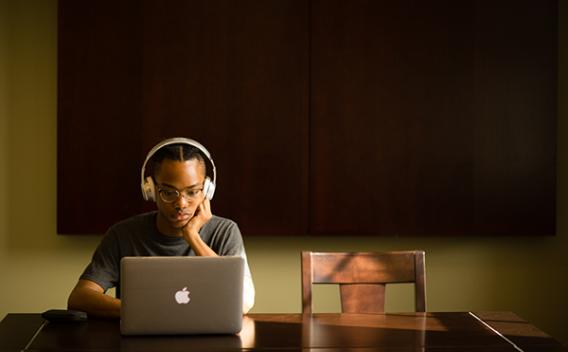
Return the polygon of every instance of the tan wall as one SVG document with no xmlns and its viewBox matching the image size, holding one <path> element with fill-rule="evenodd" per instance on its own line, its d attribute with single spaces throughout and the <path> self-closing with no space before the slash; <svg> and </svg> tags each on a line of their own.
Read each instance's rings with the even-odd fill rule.
<svg viewBox="0 0 568 352">
<path fill-rule="evenodd" d="M 96 236 L 57 236 L 56 227 L 56 0 L 15 1 L 0 0 L 0 284 L 0 319 L 9 312 L 37 312 L 66 305 L 66 298 L 100 238 Z M 561 35 L 565 40 L 560 52 L 560 81 L 558 172 L 558 236 L 551 238 L 443 238 L 411 239 L 346 237 L 342 238 L 270 237 L 245 238 L 257 290 L 257 302 L 253 312 L 300 312 L 299 251 L 303 249 L 332 250 L 383 250 L 420 248 L 427 251 L 428 308 L 433 311 L 512 310 L 568 345 L 568 332 L 564 321 L 568 311 L 568 259 L 568 222 L 565 217 L 568 211 L 568 145 L 562 137 L 568 137 L 568 102 L 566 88 L 568 81 L 568 44 L 566 28 L 568 21 L 568 6 L 561 0 Z M 410 310 L 410 287 L 392 290 L 387 308 L 391 310 Z M 336 289 L 325 288 L 316 290 L 317 310 L 337 310 Z"/>
</svg>

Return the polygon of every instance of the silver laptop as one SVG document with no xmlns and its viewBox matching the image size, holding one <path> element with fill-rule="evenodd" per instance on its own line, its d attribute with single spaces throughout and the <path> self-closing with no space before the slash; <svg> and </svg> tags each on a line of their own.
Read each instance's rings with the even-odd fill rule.
<svg viewBox="0 0 568 352">
<path fill-rule="evenodd" d="M 236 256 L 229 257 L 124 257 L 121 261 L 121 334 L 128 335 L 183 334 L 234 334 L 240 331 L 242 327 L 243 281 L 244 259 Z"/>
</svg>

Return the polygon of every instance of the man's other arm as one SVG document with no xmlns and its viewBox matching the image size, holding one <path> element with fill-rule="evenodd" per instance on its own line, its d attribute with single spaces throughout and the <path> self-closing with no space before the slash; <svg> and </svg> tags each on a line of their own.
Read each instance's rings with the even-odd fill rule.
<svg viewBox="0 0 568 352">
<path fill-rule="evenodd" d="M 254 305 L 255 299 L 255 289 L 252 278 L 250 274 L 250 270 L 248 268 L 248 264 L 246 264 L 245 272 L 244 276 L 243 289 L 243 314 L 247 314 L 251 310 Z"/>
<path fill-rule="evenodd" d="M 68 309 L 83 311 L 89 314 L 87 315 L 108 318 L 120 318 L 120 312 L 121 302 L 119 299 L 106 295 L 103 288 L 92 280 L 80 279 L 72 291 L 68 299 Z"/>
</svg>

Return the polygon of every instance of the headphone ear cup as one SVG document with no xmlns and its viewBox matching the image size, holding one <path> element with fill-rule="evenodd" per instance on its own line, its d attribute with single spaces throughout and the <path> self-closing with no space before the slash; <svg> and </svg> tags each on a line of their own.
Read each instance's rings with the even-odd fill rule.
<svg viewBox="0 0 568 352">
<path fill-rule="evenodd" d="M 204 184 L 204 187 L 203 191 L 205 195 L 206 198 L 210 200 L 213 198 L 215 190 L 215 185 L 211 180 L 209 177 L 206 177 Z"/>
<path fill-rule="evenodd" d="M 155 190 L 155 186 L 152 178 L 153 177 L 147 176 L 144 183 L 142 193 L 143 191 L 143 198 L 148 201 L 156 201 Z"/>
</svg>

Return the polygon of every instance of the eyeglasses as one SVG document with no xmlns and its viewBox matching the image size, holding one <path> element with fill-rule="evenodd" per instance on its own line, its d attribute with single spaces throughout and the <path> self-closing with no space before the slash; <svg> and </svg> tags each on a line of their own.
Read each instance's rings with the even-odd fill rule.
<svg viewBox="0 0 568 352">
<path fill-rule="evenodd" d="M 198 188 L 186 189 L 180 192 L 180 191 L 174 188 L 158 186 L 158 192 L 162 200 L 167 203 L 172 203 L 178 200 L 182 196 L 186 199 L 191 202 L 199 200 L 202 194 L 203 188 Z"/>
</svg>

